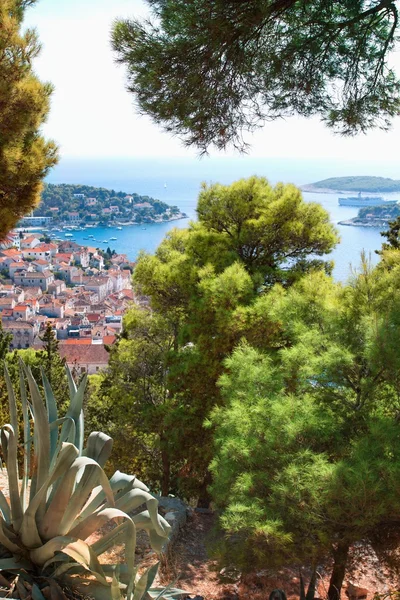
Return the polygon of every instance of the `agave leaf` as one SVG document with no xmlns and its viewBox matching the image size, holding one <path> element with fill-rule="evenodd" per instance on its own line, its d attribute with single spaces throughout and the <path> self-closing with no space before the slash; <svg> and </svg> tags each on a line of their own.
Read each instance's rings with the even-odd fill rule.
<svg viewBox="0 0 400 600">
<path fill-rule="evenodd" d="M 66 364 L 66 369 L 70 392 L 70 405 L 66 415 L 73 418 L 76 426 L 76 437 L 74 443 L 78 448 L 81 456 L 83 447 L 83 402 L 87 379 L 87 375 L 85 374 L 78 388 L 77 388 L 69 368 Z"/>
<path fill-rule="evenodd" d="M 71 528 L 75 526 L 75 522 L 76 518 L 86 503 L 92 489 L 100 483 L 105 493 L 109 505 L 114 506 L 114 499 L 111 487 L 107 476 L 104 471 L 97 462 L 92 459 L 85 457 L 80 458 L 85 468 L 84 475 L 78 484 L 71 498 L 71 501 L 65 511 L 61 525 L 63 532 L 67 533 Z"/>
<path fill-rule="evenodd" d="M 9 406 L 10 416 L 10 423 L 16 435 L 18 436 L 18 432 L 19 426 L 18 428 L 17 406 L 14 392 L 13 388 L 7 367 L 6 363 L 4 361 L 4 375 L 7 389 Z"/>
<path fill-rule="evenodd" d="M 83 409 L 81 409 L 78 419 L 76 423 L 76 436 L 75 443 L 79 449 L 81 455 L 83 451 L 84 435 L 84 416 Z M 82 393 L 82 405 L 83 403 L 83 398 L 87 379 L 85 375 L 85 379 L 82 382 L 84 385 Z M 77 394 L 79 394 L 79 388 Z"/>
<path fill-rule="evenodd" d="M 57 429 L 51 428 L 51 424 L 58 420 L 58 413 L 56 401 L 49 381 L 47 377 L 43 368 L 41 370 L 46 403 L 47 410 L 48 420 L 50 427 L 50 462 L 56 453 L 57 447 L 58 433 Z"/>
<path fill-rule="evenodd" d="M 20 529 L 23 515 L 19 489 L 18 467 L 17 454 L 17 442 L 16 435 L 12 426 L 10 425 L 6 425 L 0 429 L 0 438 L 5 458 L 8 476 L 10 501 L 11 507 L 11 517 L 12 523 L 16 531 Z"/>
<path fill-rule="evenodd" d="M 154 529 L 153 522 L 147 510 L 140 513 L 131 517 L 137 528 L 147 531 L 150 541 L 152 547 L 157 553 L 161 553 L 164 545 L 168 536 L 168 532 L 160 536 Z"/>
<path fill-rule="evenodd" d="M 4 521 L 7 523 L 11 523 L 11 513 L 9 505 L 2 491 L 0 489 L 0 511 L 2 512 Z"/>
<path fill-rule="evenodd" d="M 156 600 L 175 600 L 183 595 L 185 596 L 189 595 L 187 591 L 177 588 L 171 588 L 172 584 L 164 588 L 158 587 L 152 588 L 147 592 L 151 599 Z"/>
<path fill-rule="evenodd" d="M 111 586 L 109 585 L 106 586 L 101 584 L 97 581 L 89 580 L 83 580 L 79 577 L 71 577 L 68 575 L 64 575 L 63 580 L 68 585 L 73 589 L 77 591 L 85 598 L 94 598 L 97 600 L 112 600 L 111 591 Z"/>
<path fill-rule="evenodd" d="M 158 514 L 158 501 L 150 494 L 139 489 L 133 489 L 116 501 L 116 507 L 125 512 L 131 511 L 137 508 L 142 504 L 146 504 L 147 509 L 150 516 L 153 527 L 157 534 L 164 537 L 167 537 L 171 528 L 165 519 Z"/>
<path fill-rule="evenodd" d="M 158 570 L 159 563 L 157 563 L 151 567 L 144 572 L 140 577 L 136 583 L 133 596 L 133 600 L 141 600 L 151 587 L 157 574 Z"/>
<path fill-rule="evenodd" d="M 68 365 L 66 363 L 65 367 L 69 388 L 70 395 L 70 399 L 72 399 L 75 395 L 77 391 L 77 387 L 75 382 L 72 376 L 71 371 Z M 79 413 L 79 411 L 78 410 L 77 417 Z"/>
<path fill-rule="evenodd" d="M 53 559 L 56 552 L 62 552 L 63 548 L 76 541 L 76 539 L 69 536 L 56 536 L 50 540 L 40 547 L 32 549 L 30 552 L 30 557 L 33 563 L 40 566 L 44 566 L 49 561 L 53 562 Z"/>
<path fill-rule="evenodd" d="M 1 518 L 0 520 L 0 543 L 14 554 L 20 554 L 21 552 L 21 547 L 14 543 L 7 534 L 7 529 L 3 526 L 4 522 Z"/>
<path fill-rule="evenodd" d="M 121 495 L 131 490 L 135 481 L 135 476 L 125 475 L 127 474 L 116 471 L 109 481 L 115 500 Z M 104 492 L 100 486 L 98 488 L 94 488 L 90 497 L 88 503 L 82 511 L 77 522 L 81 521 L 92 513 L 103 504 L 106 499 Z"/>
<path fill-rule="evenodd" d="M 47 581 L 49 585 L 50 591 L 50 596 L 51 600 L 67 600 L 67 597 L 62 589 L 58 583 L 52 578 L 47 578 Z"/>
<path fill-rule="evenodd" d="M 59 482 L 57 491 L 51 501 L 43 518 L 41 531 L 45 539 L 50 539 L 58 535 L 66 535 L 73 524 L 77 511 L 79 511 L 89 495 L 91 490 L 87 487 L 92 485 L 94 481 L 101 484 L 106 494 L 106 499 L 113 504 L 113 494 L 107 477 L 103 470 L 96 462 L 89 458 L 85 457 L 78 457 L 64 475 L 63 479 Z M 80 483 L 73 494 L 72 491 L 75 486 L 79 471 L 88 467 L 94 472 L 87 486 L 81 486 Z"/>
<path fill-rule="evenodd" d="M 133 569 L 133 573 L 130 569 L 127 564 L 122 563 L 117 565 L 115 564 L 102 564 L 103 570 L 106 576 L 112 576 L 114 573 L 116 568 L 119 567 L 119 582 L 123 584 L 128 584 L 131 576 L 135 577 L 137 573 L 137 568 Z"/>
<path fill-rule="evenodd" d="M 110 531 L 106 534 L 102 536 L 99 540 L 92 545 L 92 547 L 95 552 L 98 557 L 105 552 L 111 547 L 117 543 L 117 540 L 125 534 L 127 529 L 127 524 L 128 523 L 124 522 L 115 527 Z"/>
<path fill-rule="evenodd" d="M 128 523 L 131 523 L 131 536 L 136 539 L 136 534 L 135 527 L 130 516 L 122 511 L 115 508 L 106 508 L 91 515 L 68 532 L 67 534 L 78 538 L 84 540 L 95 531 L 107 523 L 108 521 L 116 519 L 122 519 Z M 97 549 L 99 546 L 94 545 Z"/>
<path fill-rule="evenodd" d="M 28 560 L 22 559 L 18 559 L 15 557 L 9 558 L 0 559 L 0 571 L 12 571 L 24 569 L 31 569 L 32 565 Z"/>
<path fill-rule="evenodd" d="M 97 461 L 102 468 L 110 456 L 112 449 L 113 441 L 111 437 L 101 432 L 92 432 L 89 436 L 87 442 L 86 448 L 83 455 L 93 459 Z"/>
<path fill-rule="evenodd" d="M 26 390 L 26 386 L 21 363 L 21 359 L 20 359 L 19 379 L 23 418 L 24 436 L 24 448 L 23 471 L 22 481 L 20 495 L 23 513 L 26 509 L 27 503 L 27 492 L 30 466 L 31 444 L 32 441 L 30 429 L 29 412 Z"/>
<path fill-rule="evenodd" d="M 62 443 L 66 442 L 75 443 L 76 431 L 76 427 L 75 422 L 73 418 L 66 415 L 63 419 L 63 424 L 60 435 L 58 445 L 58 452 L 61 447 Z"/>
<path fill-rule="evenodd" d="M 30 502 L 28 507 L 24 515 L 21 530 L 21 540 L 27 548 L 33 548 L 42 546 L 42 540 L 39 532 L 43 527 L 43 522 L 36 517 L 41 506 L 45 505 L 47 492 L 49 488 L 55 480 L 62 476 L 69 470 L 76 459 L 78 451 L 73 444 L 64 444 L 58 457 L 56 464 L 52 472 L 34 497 Z"/>
<path fill-rule="evenodd" d="M 111 586 L 111 594 L 112 600 L 121 600 L 122 596 L 119 583 L 119 570 L 118 566 L 116 570 L 113 574 Z"/>
<path fill-rule="evenodd" d="M 36 468 L 37 478 L 36 483 L 37 489 L 41 487 L 48 477 L 50 465 L 50 430 L 46 410 L 36 382 L 29 368 L 26 371 L 29 388 L 33 406 L 34 417 L 35 445 L 35 455 L 37 462 Z M 31 492 L 31 499 L 36 492 L 36 487 Z"/>
<path fill-rule="evenodd" d="M 45 600 L 45 598 L 39 588 L 35 583 L 33 583 L 31 592 L 32 598 L 34 600 Z"/>
<path fill-rule="evenodd" d="M 37 557 L 38 555 L 40 564 L 45 554 L 52 551 L 52 555 L 44 562 L 45 568 L 54 562 L 54 551 L 61 551 L 66 557 L 67 562 L 56 569 L 54 576 L 59 577 L 76 565 L 70 562 L 71 557 L 74 562 L 79 564 L 95 576 L 98 581 L 104 585 L 108 585 L 108 583 L 100 563 L 96 555 L 88 544 L 81 540 L 75 540 L 65 544 L 62 540 L 68 540 L 68 536 L 60 536 L 54 539 L 59 540 L 58 544 L 53 544 L 54 540 L 50 540 L 45 546 L 33 552 L 38 552 Z M 58 555 L 57 559 L 58 563 L 60 559 Z M 45 552 L 46 545 L 48 547 Z M 42 554 L 38 553 L 42 550 Z"/>
</svg>

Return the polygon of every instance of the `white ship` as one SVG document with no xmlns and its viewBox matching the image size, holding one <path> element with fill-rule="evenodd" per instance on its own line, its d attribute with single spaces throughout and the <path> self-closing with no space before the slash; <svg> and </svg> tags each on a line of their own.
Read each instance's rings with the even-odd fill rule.
<svg viewBox="0 0 400 600">
<path fill-rule="evenodd" d="M 348 197 L 338 198 L 338 202 L 340 206 L 349 206 L 361 208 L 365 207 L 382 206 L 393 206 L 399 202 L 396 200 L 386 200 L 380 196 L 366 196 L 362 197 L 360 192 L 359 195 L 355 197 Z"/>
</svg>

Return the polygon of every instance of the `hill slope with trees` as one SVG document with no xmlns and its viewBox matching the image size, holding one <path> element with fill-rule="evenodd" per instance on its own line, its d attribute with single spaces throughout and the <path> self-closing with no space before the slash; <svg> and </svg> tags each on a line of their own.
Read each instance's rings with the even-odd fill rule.
<svg viewBox="0 0 400 600">
<path fill-rule="evenodd" d="M 346 177 L 335 177 L 322 180 L 302 187 L 306 191 L 319 191 L 326 190 L 337 191 L 383 193 L 400 192 L 400 180 L 394 180 L 390 178 L 371 176 L 350 176 Z"/>
<path fill-rule="evenodd" d="M 35 212 L 35 216 L 48 216 L 57 221 L 69 221 L 71 213 L 78 213 L 80 219 L 85 222 L 96 221 L 105 222 L 116 217 L 119 221 L 149 222 L 159 220 L 173 220 L 185 216 L 177 206 L 171 206 L 157 199 L 147 196 L 141 196 L 136 193 L 129 193 L 85 185 L 59 184 L 45 184 L 42 194 L 41 204 Z"/>
</svg>

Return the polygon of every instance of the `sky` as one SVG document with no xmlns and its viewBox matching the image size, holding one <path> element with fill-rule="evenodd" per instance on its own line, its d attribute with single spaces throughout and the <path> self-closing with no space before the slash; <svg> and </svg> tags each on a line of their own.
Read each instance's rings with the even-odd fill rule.
<svg viewBox="0 0 400 600">
<path fill-rule="evenodd" d="M 44 134 L 59 143 L 62 157 L 90 158 L 123 157 L 171 157 L 196 156 L 196 150 L 185 148 L 179 140 L 164 132 L 148 118 L 138 114 L 134 105 L 134 98 L 125 89 L 126 81 L 124 67 L 115 64 L 110 44 L 110 31 L 113 20 L 119 17 L 144 17 L 148 12 L 147 5 L 140 0 L 39 0 L 37 5 L 27 10 L 25 25 L 37 28 L 43 49 L 35 64 L 35 70 L 42 80 L 53 82 L 55 89 L 50 116 L 44 127 Z M 261 157 L 338 159 L 342 161 L 363 160 L 396 163 L 399 150 L 400 134 L 400 118 L 395 120 L 390 132 L 375 130 L 353 138 L 344 138 L 333 134 L 316 118 L 309 119 L 293 117 L 271 123 L 245 139 L 251 144 L 250 157 Z M 215 156 L 237 156 L 233 150 L 225 153 L 211 152 Z M 400 63 L 400 56 L 396 56 L 395 61 Z"/>
</svg>

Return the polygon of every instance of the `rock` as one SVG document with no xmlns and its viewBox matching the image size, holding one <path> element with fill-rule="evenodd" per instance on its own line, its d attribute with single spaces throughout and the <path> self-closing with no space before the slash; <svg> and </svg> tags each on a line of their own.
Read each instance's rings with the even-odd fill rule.
<svg viewBox="0 0 400 600">
<path fill-rule="evenodd" d="M 241 577 L 241 573 L 237 568 L 230 566 L 232 567 L 224 567 L 219 573 L 219 579 L 221 583 L 235 583 L 239 581 Z"/>
<path fill-rule="evenodd" d="M 196 512 L 202 514 L 213 514 L 214 511 L 212 509 L 206 508 L 197 507 L 193 510 Z"/>
<path fill-rule="evenodd" d="M 168 545 L 173 544 L 176 540 L 182 527 L 185 525 L 188 517 L 188 507 L 180 498 L 170 496 L 158 498 L 159 506 L 164 511 L 164 517 L 171 527 L 169 539 L 164 545 L 163 550 L 164 554 L 166 552 Z"/>
<path fill-rule="evenodd" d="M 371 593 L 368 589 L 357 586 L 350 582 L 349 582 L 345 591 L 345 594 L 348 596 L 349 600 L 361 600 L 367 598 L 367 596 Z"/>
<path fill-rule="evenodd" d="M 173 525 L 176 520 L 176 514 L 170 511 L 164 515 L 164 517 L 167 521 L 169 524 Z"/>
</svg>

